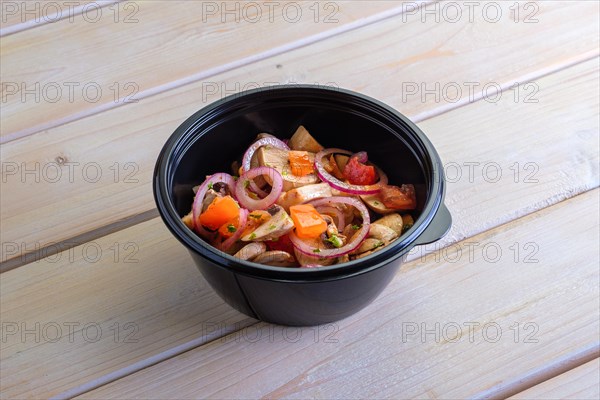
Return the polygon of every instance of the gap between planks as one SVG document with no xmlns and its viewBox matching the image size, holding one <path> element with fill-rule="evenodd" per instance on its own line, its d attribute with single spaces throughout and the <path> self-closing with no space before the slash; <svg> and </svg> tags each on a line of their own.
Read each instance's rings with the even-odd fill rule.
<svg viewBox="0 0 600 400">
<path fill-rule="evenodd" d="M 401 6 L 351 22 L 336 28 L 299 39 L 235 61 L 230 62 L 157 86 L 135 93 L 137 101 L 205 79 L 210 77 L 285 53 L 300 48 L 382 21 L 402 14 L 409 8 L 403 3 Z M 54 128 L 128 104 L 127 102 L 108 102 L 93 108 L 87 109 L 50 122 L 19 130 L 0 137 L 0 145 Z M 417 5 L 417 10 L 426 5 L 437 2 L 433 0 L 420 0 L 411 4 L 412 8 Z"/>
<path fill-rule="evenodd" d="M 508 382 L 502 382 L 489 389 L 472 396 L 473 399 L 485 399 L 498 400 L 510 397 L 563 374 L 600 357 L 600 342 L 597 342 L 580 350 L 574 354 L 568 354 L 557 359 L 537 370 L 529 372 L 524 376 L 517 377 Z M 175 347 L 98 378 L 52 397 L 52 399 L 67 399 L 79 396 L 143 370 L 198 348 L 208 346 L 219 340 L 225 341 L 245 329 L 266 323 L 259 321 L 252 323 L 240 324 L 239 329 L 233 329 L 229 332 L 205 341 L 194 340 Z M 516 218 L 509 220 L 501 224 L 474 234 L 462 240 L 461 243 L 472 237 L 482 235 L 488 232 L 507 226 L 541 211 L 536 210 Z M 558 207 L 562 203 L 573 201 L 582 196 L 599 189 L 595 187 L 550 205 L 546 208 Z M 413 259 L 403 266 L 403 270 L 411 269 L 412 264 L 419 263 L 419 259 Z M 439 254 L 446 248 L 457 243 L 449 243 L 435 251 Z"/>
<path fill-rule="evenodd" d="M 36 250 L 24 253 L 0 263 L 0 274 L 14 269 L 44 257 L 48 257 L 90 241 L 146 221 L 147 221 L 159 215 L 156 207 L 130 216 L 121 220 L 89 231 L 83 234 L 64 240 L 41 247 Z M 493 94 L 485 94 L 481 92 L 471 98 L 462 99 L 458 102 L 440 106 L 428 111 L 418 114 L 410 120 L 416 123 L 419 123 L 479 101 L 483 100 L 485 96 L 493 96 L 497 93 L 503 93 L 514 88 L 514 81 L 508 81 L 499 85 L 500 90 L 495 90 Z M 555 68 L 545 68 L 525 76 L 518 80 L 520 87 L 528 83 L 590 61 L 599 56 L 595 53 L 583 59 L 559 66 Z"/>
</svg>

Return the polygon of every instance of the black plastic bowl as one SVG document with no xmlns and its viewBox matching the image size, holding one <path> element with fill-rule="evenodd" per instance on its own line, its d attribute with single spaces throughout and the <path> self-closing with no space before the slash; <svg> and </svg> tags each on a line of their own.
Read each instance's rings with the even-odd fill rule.
<svg viewBox="0 0 600 400">
<path fill-rule="evenodd" d="M 372 98 L 346 90 L 308 85 L 293 85 L 264 88 L 229 96 L 198 111 L 177 128 L 160 152 L 154 174 L 154 194 L 158 209 L 165 223 L 178 240 L 186 246 L 204 277 L 218 294 L 234 308 L 256 319 L 284 325 L 317 325 L 342 319 L 360 310 L 373 301 L 391 280 L 412 247 L 437 241 L 450 229 L 451 217 L 444 204 L 445 185 L 442 163 L 435 149 L 418 127 L 394 109 Z M 418 216 L 413 227 L 398 240 L 378 252 L 362 259 L 338 265 L 310 269 L 274 267 L 239 260 L 215 249 L 186 227 L 179 218 L 189 212 L 193 199 L 192 187 L 201 183 L 205 176 L 218 172 L 229 172 L 231 162 L 239 158 L 259 133 L 268 132 L 280 138 L 289 138 L 301 123 L 324 147 L 337 147 L 354 151 L 367 150 L 370 159 L 386 172 L 392 184 L 415 183 L 418 199 Z"/>
</svg>

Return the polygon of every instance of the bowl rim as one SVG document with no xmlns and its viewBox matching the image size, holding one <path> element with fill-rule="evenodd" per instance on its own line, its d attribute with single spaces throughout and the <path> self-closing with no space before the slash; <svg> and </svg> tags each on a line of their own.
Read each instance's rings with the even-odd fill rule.
<svg viewBox="0 0 600 400">
<path fill-rule="evenodd" d="M 443 204 L 445 195 L 445 179 L 441 160 L 433 145 L 422 131 L 404 115 L 390 106 L 369 96 L 347 89 L 307 84 L 295 84 L 291 85 L 277 85 L 254 89 L 226 96 L 200 109 L 179 125 L 166 141 L 156 161 L 153 177 L 153 193 L 160 216 L 171 232 L 187 249 L 216 265 L 250 277 L 291 282 L 310 282 L 316 280 L 337 280 L 364 273 L 388 264 L 406 254 L 416 245 L 419 237 L 424 234 Z M 409 230 L 403 234 L 402 240 L 366 257 L 340 264 L 315 268 L 292 268 L 271 266 L 238 259 L 217 249 L 206 242 L 184 224 L 176 211 L 170 194 L 169 179 L 174 149 L 186 138 L 192 135 L 202 117 L 210 116 L 218 109 L 228 104 L 258 96 L 281 93 L 292 90 L 302 90 L 324 95 L 340 95 L 359 101 L 386 113 L 397 119 L 407 127 L 414 139 L 418 140 L 429 160 L 431 174 L 428 178 L 428 198 L 421 213 Z M 200 140 L 202 135 L 196 135 L 193 141 Z"/>
</svg>

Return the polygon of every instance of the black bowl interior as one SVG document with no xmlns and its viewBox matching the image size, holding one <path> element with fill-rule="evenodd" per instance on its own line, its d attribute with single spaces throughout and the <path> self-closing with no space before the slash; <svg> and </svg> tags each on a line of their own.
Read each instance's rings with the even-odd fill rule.
<svg viewBox="0 0 600 400">
<path fill-rule="evenodd" d="M 404 126 L 392 125 L 380 115 L 373 115 L 350 105 L 311 97 L 305 98 L 297 94 L 292 96 L 258 101 L 242 101 L 208 126 L 194 133 L 181 149 L 173 176 L 171 191 L 172 201 L 179 215 L 183 216 L 190 211 L 193 198 L 192 187 L 201 183 L 209 175 L 219 172 L 231 173 L 231 163 L 235 160 L 240 160 L 244 152 L 255 139 L 257 134 L 263 132 L 272 134 L 281 139 L 290 138 L 299 125 L 303 125 L 323 146 L 342 148 L 355 152 L 364 150 L 368 152 L 369 159 L 385 171 L 391 184 L 413 183 L 416 187 L 419 203 L 415 218 L 426 201 L 429 194 L 427 188 L 428 165 L 422 162 L 424 156 L 417 154 L 422 151 L 412 134 Z"/>
</svg>

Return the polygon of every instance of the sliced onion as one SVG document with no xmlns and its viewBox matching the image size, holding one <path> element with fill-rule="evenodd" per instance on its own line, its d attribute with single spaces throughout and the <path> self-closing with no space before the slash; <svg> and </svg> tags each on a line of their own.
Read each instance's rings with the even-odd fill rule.
<svg viewBox="0 0 600 400">
<path fill-rule="evenodd" d="M 342 203 L 353 206 L 360 211 L 363 221 L 362 226 L 358 232 L 354 235 L 351 241 L 344 246 L 334 249 L 320 249 L 312 247 L 303 241 L 292 231 L 288 234 L 292 243 L 297 250 L 304 254 L 315 257 L 332 258 L 339 257 L 351 252 L 360 246 L 362 242 L 366 237 L 369 231 L 370 225 L 370 219 L 368 211 L 364 204 L 359 200 L 355 198 L 339 196 L 340 197 L 331 197 L 317 200 L 307 203 L 313 205 L 314 207 Z"/>
<path fill-rule="evenodd" d="M 315 169 L 320 179 L 328 184 L 332 187 L 343 192 L 355 195 L 372 194 L 378 193 L 381 189 L 381 186 L 387 184 L 388 180 L 387 176 L 381 169 L 374 165 L 380 180 L 376 184 L 370 185 L 353 185 L 342 181 L 336 178 L 325 169 L 322 163 L 322 159 L 330 154 L 337 153 L 351 156 L 353 153 L 349 151 L 335 148 L 325 149 L 315 155 Z"/>
<path fill-rule="evenodd" d="M 220 250 L 225 251 L 229 249 L 242 235 L 246 226 L 248 217 L 249 211 L 243 208 L 240 209 L 238 226 L 236 232 L 230 237 L 221 243 L 218 247 Z"/>
<path fill-rule="evenodd" d="M 235 189 L 236 196 L 240 204 L 251 211 L 257 210 L 258 209 L 265 210 L 275 203 L 278 199 L 282 192 L 283 186 L 283 180 L 281 174 L 276 169 L 269 167 L 257 167 L 245 172 L 238 180 Z M 269 175 L 272 179 L 272 187 L 271 191 L 267 196 L 260 200 L 256 200 L 251 198 L 248 193 L 245 186 L 247 181 L 252 182 L 252 179 L 262 175 Z"/>
<path fill-rule="evenodd" d="M 268 145 L 272 146 L 279 149 L 286 150 L 290 150 L 286 143 L 274 137 L 265 137 L 254 142 L 246 151 L 243 157 L 242 162 L 242 168 L 243 172 L 249 171 L 251 167 L 251 161 L 254 154 L 260 147 Z M 267 196 L 267 193 L 262 190 L 258 187 L 255 182 L 251 180 L 250 183 L 250 187 L 254 192 L 260 196 L 265 197 Z"/>
<path fill-rule="evenodd" d="M 203 227 L 197 222 L 202 210 L 202 204 L 210 183 L 214 184 L 220 182 L 224 182 L 228 187 L 231 193 L 235 193 L 235 181 L 232 176 L 226 173 L 217 173 L 210 176 L 199 186 L 195 196 L 192 208 L 192 220 L 194 228 L 198 233 L 204 236 L 210 235 L 210 232 Z"/>
<path fill-rule="evenodd" d="M 337 223 L 336 225 L 338 229 L 338 231 L 342 231 L 344 229 L 345 225 L 345 218 L 343 212 L 338 208 L 331 206 L 326 205 L 324 206 L 315 206 L 316 210 L 321 213 L 335 216 L 337 219 Z"/>
</svg>

